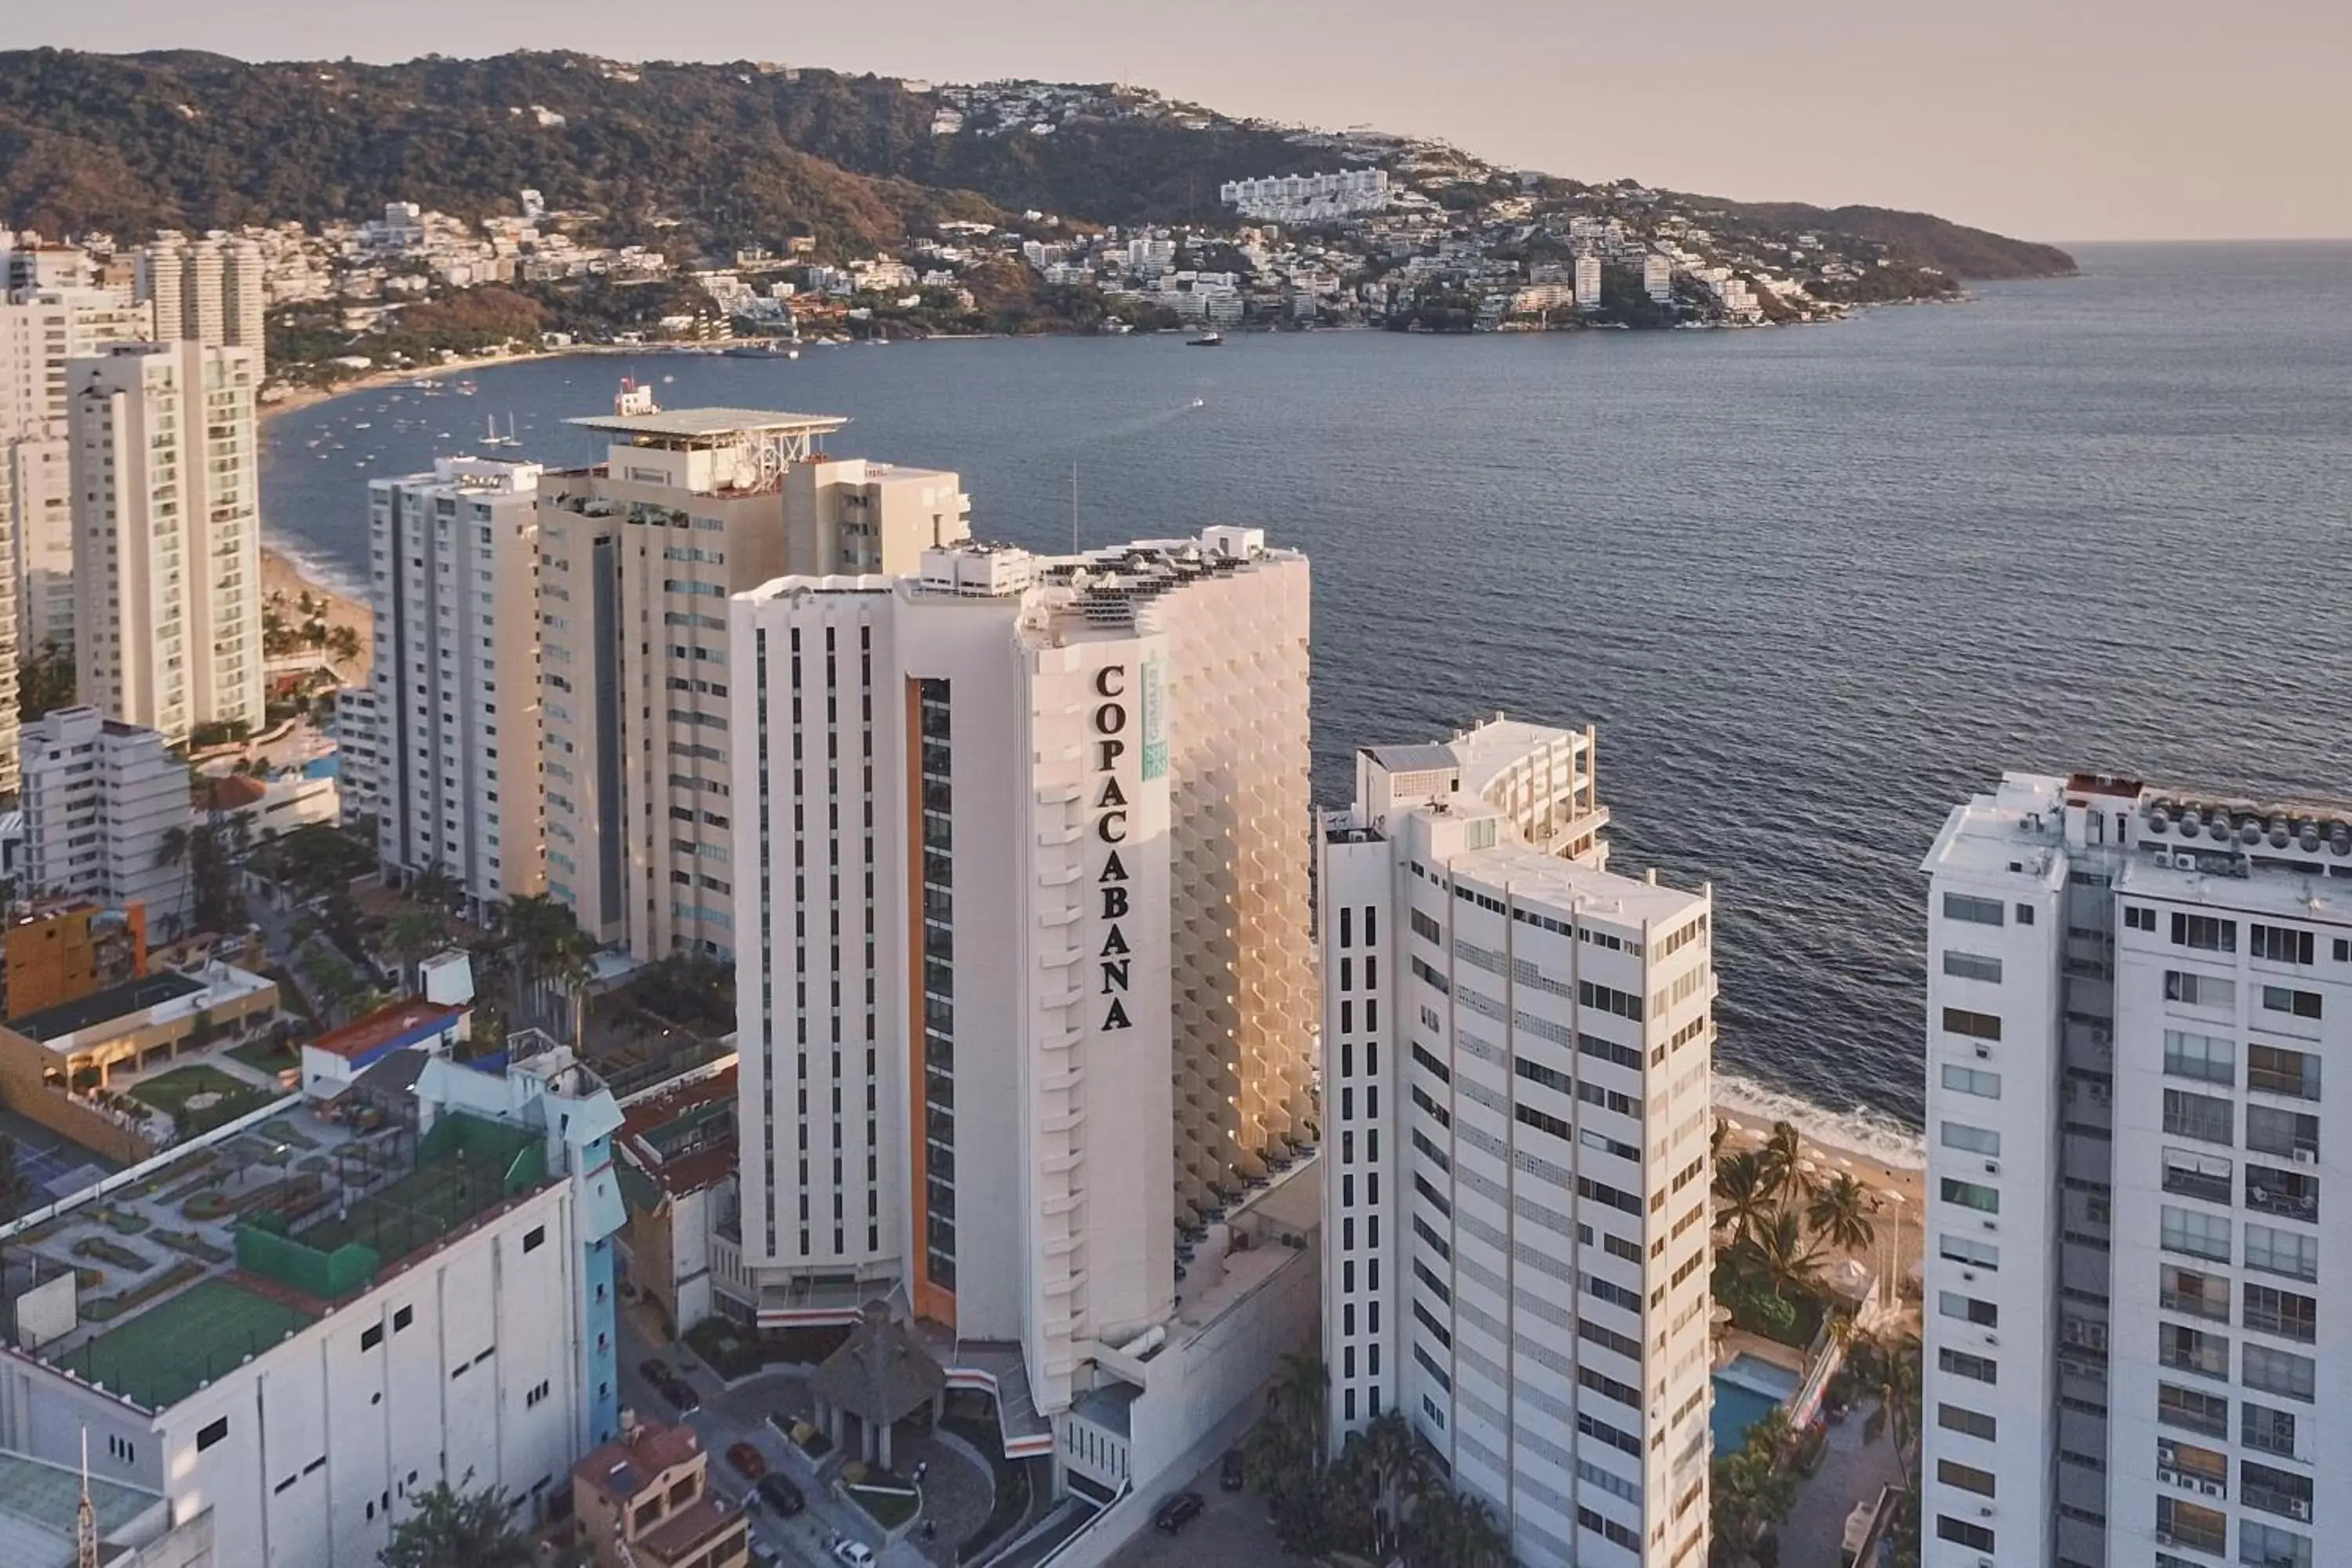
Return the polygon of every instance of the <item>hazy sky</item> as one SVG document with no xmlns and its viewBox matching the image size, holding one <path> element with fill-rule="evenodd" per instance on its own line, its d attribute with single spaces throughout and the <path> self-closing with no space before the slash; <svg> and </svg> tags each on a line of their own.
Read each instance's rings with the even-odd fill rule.
<svg viewBox="0 0 2352 1568">
<path fill-rule="evenodd" d="M 1912 206 L 2030 238 L 2352 237 L 2352 0 L 1822 0 L 1784 7 L 1738 0 L 1661 0 L 1606 6 L 1518 0 L 1407 5 L 1396 0 L 1184 0 L 1175 5 L 1105 4 L 1105 0 L 877 0 L 820 6 L 740 0 L 397 0 L 392 4 L 291 4 L 287 0 L 0 0 L 0 44 L 119 51 L 196 47 L 249 58 L 485 55 L 520 47 L 571 47 L 625 58 L 762 58 L 961 81 L 1008 76 L 1135 81 L 1236 113 L 1437 135 L 1493 160 L 1594 180 L 1623 176 L 1717 195 Z"/>
</svg>

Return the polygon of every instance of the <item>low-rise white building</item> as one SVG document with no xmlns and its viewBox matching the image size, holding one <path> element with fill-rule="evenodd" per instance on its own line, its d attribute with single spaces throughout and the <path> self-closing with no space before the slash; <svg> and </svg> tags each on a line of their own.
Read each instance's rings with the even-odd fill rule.
<svg viewBox="0 0 2352 1568">
<path fill-rule="evenodd" d="M 184 858 L 194 818 L 186 771 L 157 731 L 108 719 L 92 707 L 55 710 L 24 729 L 23 805 L 26 818 L 28 884 L 39 892 L 89 898 L 117 909 L 133 901 L 144 905 L 152 931 L 172 933 L 185 916 L 189 890 Z"/>
<path fill-rule="evenodd" d="M 528 1521 L 544 1521 L 564 1507 L 572 1461 L 619 1430 L 611 1238 L 622 1221 L 608 1143 L 621 1119 L 609 1093 L 566 1050 L 550 1046 L 495 1072 L 434 1058 L 415 1079 L 415 1129 L 395 1120 L 372 1131 L 279 1103 L 1 1231 L 16 1340 L 0 1350 L 0 1445 L 54 1464 L 79 1464 L 85 1441 L 95 1473 L 163 1496 L 179 1523 L 210 1513 L 216 1563 L 246 1568 L 356 1568 L 373 1563 L 416 1495 L 437 1485 L 504 1488 Z M 248 1165 L 226 1154 L 266 1117 L 278 1140 L 321 1158 L 323 1171 Z M 123 1244 L 100 1210 L 136 1212 L 178 1245 Z M 118 1237 L 96 1286 L 79 1280 L 94 1238 Z"/>
</svg>

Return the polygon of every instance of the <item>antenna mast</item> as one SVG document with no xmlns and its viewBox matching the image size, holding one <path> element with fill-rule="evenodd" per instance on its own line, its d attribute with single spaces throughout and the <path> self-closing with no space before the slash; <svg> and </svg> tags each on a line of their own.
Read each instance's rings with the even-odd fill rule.
<svg viewBox="0 0 2352 1568">
<path fill-rule="evenodd" d="M 89 1454 L 87 1426 L 81 1429 L 81 1458 L 80 1492 L 76 1522 L 77 1568 L 100 1568 L 99 1543 L 96 1518 L 89 1485 Z"/>
<path fill-rule="evenodd" d="M 1071 521 L 1072 533 L 1071 552 L 1075 555 L 1080 552 L 1079 537 L 1078 468 L 1076 460 L 1073 459 L 1071 469 Z"/>
</svg>

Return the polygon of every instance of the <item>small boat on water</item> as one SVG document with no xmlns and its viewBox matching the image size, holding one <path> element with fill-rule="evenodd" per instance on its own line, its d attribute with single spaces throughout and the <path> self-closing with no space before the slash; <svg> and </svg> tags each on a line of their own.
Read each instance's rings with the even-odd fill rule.
<svg viewBox="0 0 2352 1568">
<path fill-rule="evenodd" d="M 471 379 L 463 379 L 456 383 L 455 390 L 461 395 L 471 396 L 478 392 L 478 384 Z"/>
<path fill-rule="evenodd" d="M 1223 345 L 1223 340 L 1222 331 L 1213 329 L 1188 341 L 1188 346 L 1215 347 Z"/>
</svg>

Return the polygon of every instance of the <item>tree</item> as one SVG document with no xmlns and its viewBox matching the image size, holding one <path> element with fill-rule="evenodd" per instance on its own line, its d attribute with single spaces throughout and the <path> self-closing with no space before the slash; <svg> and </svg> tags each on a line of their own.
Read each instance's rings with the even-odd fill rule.
<svg viewBox="0 0 2352 1568">
<path fill-rule="evenodd" d="M 76 697 L 76 671 L 71 649 L 47 640 L 35 654 L 24 661 L 19 669 L 20 721 L 27 724 L 53 710 L 71 705 Z"/>
<path fill-rule="evenodd" d="M 1715 1225 L 1730 1226 L 1734 1247 L 1747 1244 L 1759 1226 L 1775 1211 L 1776 1202 L 1759 1156 L 1752 1152 L 1738 1152 L 1717 1163 L 1712 1186 L 1715 1202 Z"/>
<path fill-rule="evenodd" d="M 1775 1297 L 1783 1297 L 1786 1291 L 1807 1288 L 1819 1271 L 1820 1256 L 1804 1229 L 1801 1217 L 1795 1208 L 1781 1208 L 1756 1229 L 1748 1242 L 1771 1284 Z"/>
<path fill-rule="evenodd" d="M 1407 1511 L 1426 1492 L 1431 1479 L 1427 1456 L 1401 1411 L 1392 1406 L 1368 1424 L 1356 1448 L 1373 1491 L 1378 1525 L 1375 1548 L 1400 1533 Z"/>
<path fill-rule="evenodd" d="M 445 1481 L 411 1498 L 412 1510 L 394 1530 L 390 1542 L 378 1552 L 380 1568 L 533 1568 L 532 1540 L 513 1526 L 514 1501 L 496 1485 L 476 1491 L 458 1492 Z"/>
<path fill-rule="evenodd" d="M 429 909 L 406 910 L 394 917 L 387 927 L 384 948 L 401 965 L 404 976 L 407 970 L 424 957 L 436 951 L 446 942 L 447 922 L 436 912 Z"/>
<path fill-rule="evenodd" d="M 1892 1345 L 1872 1342 L 1864 1369 L 1877 1405 L 1864 1426 L 1865 1441 L 1875 1442 L 1881 1433 L 1891 1427 L 1897 1452 L 1907 1468 L 1917 1463 L 1916 1447 L 1921 1415 L 1923 1349 L 1917 1334 L 1907 1334 Z"/>
<path fill-rule="evenodd" d="M 1792 1185 L 1801 1188 L 1807 1184 L 1799 1168 L 1801 1148 L 1801 1134 L 1791 1122 L 1782 1120 L 1775 1122 L 1769 1139 L 1758 1153 L 1761 1173 L 1767 1189 L 1776 1202 L 1788 1195 Z"/>
<path fill-rule="evenodd" d="M 1805 1211 L 1806 1221 L 1813 1235 L 1843 1253 L 1864 1253 L 1874 1241 L 1874 1226 L 1870 1217 L 1879 1202 L 1851 1173 L 1840 1173 L 1828 1182 L 1816 1187 Z"/>
<path fill-rule="evenodd" d="M 436 862 L 420 868 L 411 874 L 407 891 L 416 901 L 446 910 L 454 909 L 464 895 L 463 886 L 454 875 Z"/>
</svg>

